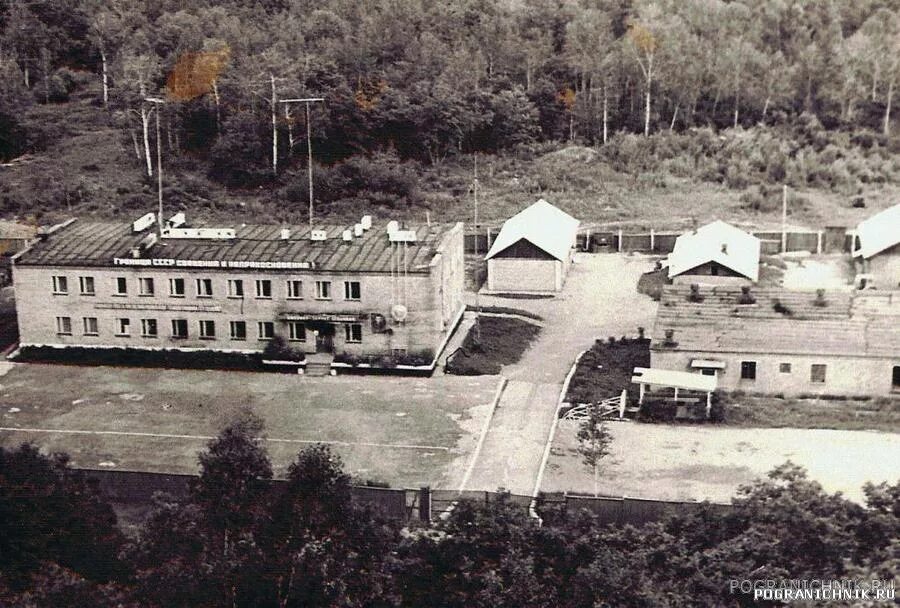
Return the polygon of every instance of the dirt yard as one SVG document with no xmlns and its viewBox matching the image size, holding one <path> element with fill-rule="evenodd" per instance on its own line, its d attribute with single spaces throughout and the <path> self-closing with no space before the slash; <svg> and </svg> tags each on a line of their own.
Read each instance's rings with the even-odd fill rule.
<svg viewBox="0 0 900 608">
<path fill-rule="evenodd" d="M 824 254 L 822 255 L 795 255 L 781 256 L 786 265 L 782 281 L 785 288 L 799 290 L 812 290 L 820 288 L 835 291 L 852 289 L 854 276 L 852 266 L 848 257 L 842 254 Z"/>
<path fill-rule="evenodd" d="M 900 478 L 900 434 L 865 431 L 842 431 L 818 429 L 740 429 L 692 425 L 669 425 L 614 422 L 608 424 L 614 438 L 612 451 L 601 474 L 600 492 L 604 494 L 679 500 L 695 499 L 728 502 L 739 486 L 764 475 L 773 468 L 789 460 L 806 468 L 811 478 L 820 482 L 827 492 L 842 492 L 851 499 L 861 503 L 864 498 L 861 488 L 866 481 L 896 483 Z M 576 451 L 577 422 L 560 421 L 542 487 L 543 491 L 562 491 L 593 492 L 592 472 L 582 463 Z"/>
<path fill-rule="evenodd" d="M 67 451 L 77 466 L 189 473 L 196 471 L 196 454 L 240 408 L 249 407 L 265 420 L 268 449 L 279 474 L 301 449 L 315 442 L 330 442 L 350 473 L 361 480 L 371 479 L 390 483 L 393 487 L 457 487 L 468 464 L 498 383 L 496 376 L 411 378 L 346 376 L 320 378 L 245 372 L 163 370 L 6 363 L 10 371 L 0 380 L 0 445 L 10 447 L 29 440 L 47 451 Z"/>
</svg>

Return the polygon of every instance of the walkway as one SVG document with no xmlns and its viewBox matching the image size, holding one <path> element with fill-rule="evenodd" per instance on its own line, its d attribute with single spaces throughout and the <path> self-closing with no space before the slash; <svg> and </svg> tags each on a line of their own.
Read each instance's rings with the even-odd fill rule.
<svg viewBox="0 0 900 608">
<path fill-rule="evenodd" d="M 650 329 L 655 313 L 655 303 L 636 292 L 637 280 L 642 273 L 653 268 L 648 257 L 604 254 L 596 255 L 578 254 L 561 295 L 546 299 L 515 299 L 481 295 L 478 302 L 484 306 L 492 305 L 523 309 L 539 314 L 545 319 L 544 327 L 538 339 L 516 364 L 505 367 L 502 372 L 510 381 L 496 409 L 471 476 L 463 490 L 496 490 L 499 486 L 517 494 L 531 494 L 538 475 L 545 446 L 548 440 L 562 383 L 576 356 L 590 346 L 596 338 L 636 334 L 638 325 Z M 474 294 L 467 294 L 468 302 L 474 304 Z"/>
</svg>

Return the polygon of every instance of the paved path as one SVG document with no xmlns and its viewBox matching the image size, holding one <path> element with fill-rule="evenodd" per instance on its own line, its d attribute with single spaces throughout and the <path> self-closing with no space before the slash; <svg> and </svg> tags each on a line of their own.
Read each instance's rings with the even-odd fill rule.
<svg viewBox="0 0 900 608">
<path fill-rule="evenodd" d="M 538 339 L 516 364 L 505 367 L 502 372 L 510 381 L 499 402 L 471 475 L 463 490 L 495 490 L 502 487 L 516 494 L 531 494 L 538 475 L 545 446 L 548 440 L 562 383 L 576 356 L 589 347 L 595 339 L 609 336 L 635 335 L 638 325 L 649 329 L 655 314 L 655 303 L 635 291 L 639 275 L 653 267 L 648 257 L 636 256 L 579 254 L 566 282 L 563 292 L 552 299 L 515 299 L 480 295 L 479 304 L 519 308 L 539 314 L 545 319 L 544 327 Z M 467 294 L 470 303 L 474 303 L 474 294 Z"/>
</svg>

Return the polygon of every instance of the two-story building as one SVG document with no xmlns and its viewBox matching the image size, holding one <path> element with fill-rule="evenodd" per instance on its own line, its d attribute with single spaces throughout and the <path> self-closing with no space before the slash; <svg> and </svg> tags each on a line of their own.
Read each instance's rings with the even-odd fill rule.
<svg viewBox="0 0 900 608">
<path fill-rule="evenodd" d="M 463 313 L 464 274 L 462 224 L 404 227 L 395 222 L 373 226 L 370 216 L 354 226 L 304 226 L 241 225 L 231 228 L 185 228 L 182 217 L 160 231 L 150 214 L 133 224 L 70 221 L 40 236 L 39 240 L 14 258 L 13 276 L 22 346 L 36 345 L 259 352 L 278 334 L 300 351 L 375 355 L 435 353 Z"/>
</svg>

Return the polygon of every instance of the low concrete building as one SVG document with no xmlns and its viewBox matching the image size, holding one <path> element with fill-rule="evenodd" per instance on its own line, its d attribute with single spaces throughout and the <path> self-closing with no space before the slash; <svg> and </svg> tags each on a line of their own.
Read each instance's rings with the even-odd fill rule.
<svg viewBox="0 0 900 608">
<path fill-rule="evenodd" d="M 683 285 L 671 285 L 663 290 L 651 343 L 651 367 L 714 375 L 722 389 L 785 394 L 889 395 L 900 391 L 900 298 L 896 292 L 808 292 L 728 286 L 701 288 L 698 293 Z"/>
<path fill-rule="evenodd" d="M 755 283 L 758 279 L 760 255 L 760 239 L 725 222 L 718 220 L 698 229 L 681 235 L 676 240 L 673 251 L 668 256 L 668 277 L 675 283 L 694 283 L 710 285 L 725 284 L 746 284 Z"/>
<path fill-rule="evenodd" d="M 852 254 L 857 275 L 856 283 L 859 288 L 900 289 L 900 203 L 879 213 L 861 222 L 855 230 Z"/>
<path fill-rule="evenodd" d="M 542 199 L 505 221 L 485 258 L 488 268 L 487 291 L 499 293 L 553 293 L 561 290 L 568 272 L 576 242 L 579 221 Z"/>
<path fill-rule="evenodd" d="M 463 224 L 402 227 L 395 222 L 372 226 L 370 217 L 352 226 L 291 226 L 241 225 L 234 228 L 169 228 L 157 232 L 150 214 L 135 224 L 70 221 L 45 234 L 14 258 L 13 275 L 22 346 L 35 345 L 260 352 L 276 334 L 300 351 L 361 355 L 434 354 L 464 313 Z"/>
</svg>

